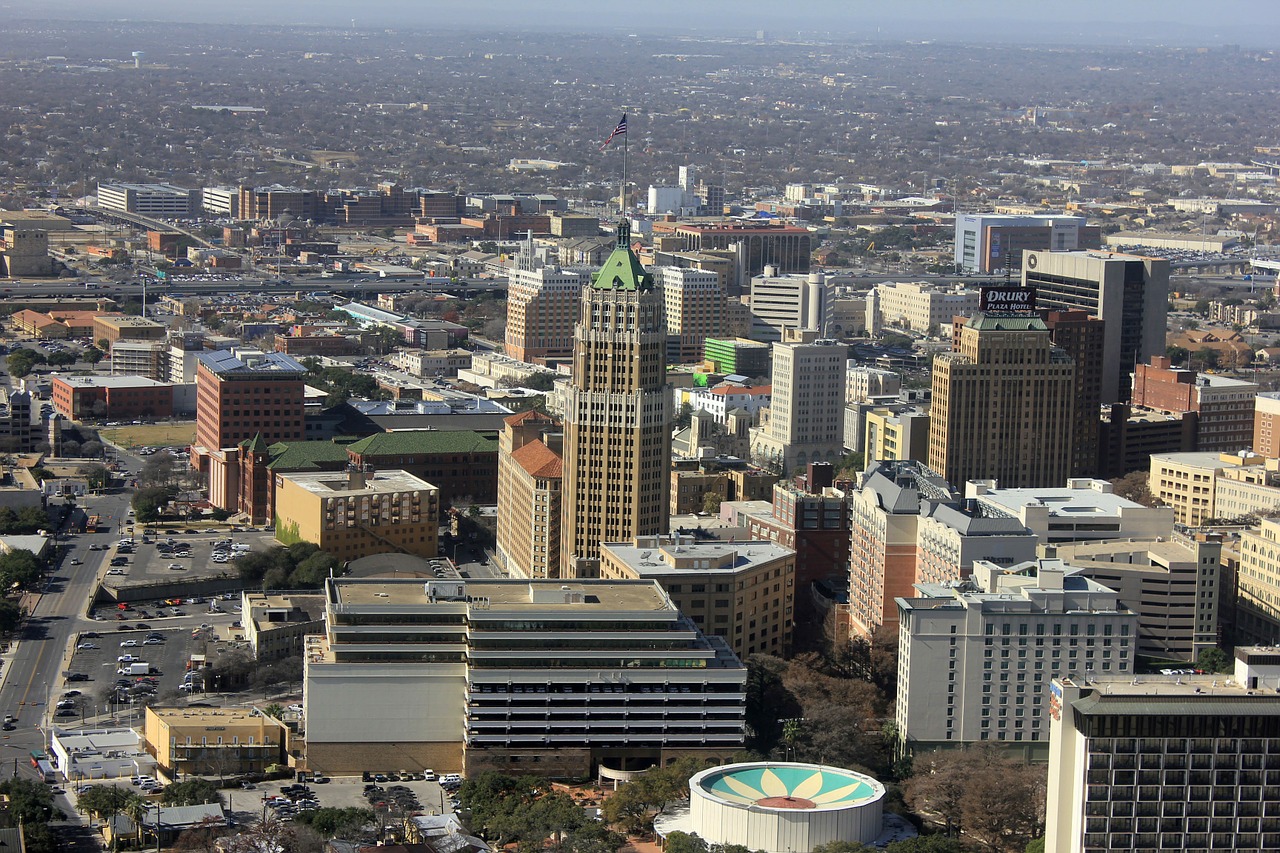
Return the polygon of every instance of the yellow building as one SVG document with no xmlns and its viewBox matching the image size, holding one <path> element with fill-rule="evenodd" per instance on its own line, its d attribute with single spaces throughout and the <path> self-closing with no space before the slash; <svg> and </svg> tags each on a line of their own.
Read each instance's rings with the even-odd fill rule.
<svg viewBox="0 0 1280 853">
<path fill-rule="evenodd" d="M 641 536 L 632 543 L 601 543 L 601 578 L 615 580 L 657 580 L 680 611 L 691 618 L 704 633 L 723 637 L 740 660 L 757 653 L 786 655 L 791 647 L 795 584 L 795 551 L 768 541 L 732 542 L 697 540 L 675 536 Z"/>
<path fill-rule="evenodd" d="M 369 473 L 352 470 L 347 472 L 288 473 L 275 475 L 275 524 L 277 539 L 286 544 L 302 541 L 312 542 L 341 560 L 351 560 L 375 554 L 400 552 L 425 557 L 438 556 L 439 489 L 402 469 Z"/>
<path fill-rule="evenodd" d="M 889 408 L 876 408 L 867 413 L 864 440 L 865 456 L 868 461 L 894 461 L 913 460 L 923 462 L 928 460 L 930 418 L 928 413 L 920 409 L 899 411 Z"/>
<path fill-rule="evenodd" d="M 1241 531 L 1239 543 L 1239 563 L 1236 575 L 1236 603 L 1235 626 L 1240 638 L 1271 643 L 1280 635 L 1280 556 L 1280 518 L 1262 519 L 1258 529 Z"/>
<path fill-rule="evenodd" d="M 1224 470 L 1238 468 L 1256 470 L 1256 476 L 1246 470 L 1233 472 L 1232 483 L 1225 485 L 1224 502 L 1234 508 L 1227 511 L 1231 515 L 1268 509 L 1266 504 L 1260 507 L 1250 507 L 1245 500 L 1245 490 L 1251 486 L 1256 490 L 1266 485 L 1265 459 L 1259 456 L 1210 452 L 1189 452 L 1185 453 L 1152 454 L 1148 485 L 1152 496 L 1174 509 L 1176 523 L 1195 527 L 1208 519 L 1222 517 L 1216 502 L 1216 481 Z"/>
<path fill-rule="evenodd" d="M 192 775 L 220 777 L 262 771 L 270 765 L 287 763 L 290 731 L 282 722 L 249 709 L 211 708 L 162 708 L 148 707 L 145 714 L 143 735 L 146 751 L 155 757 L 158 769 L 169 778 Z"/>
</svg>

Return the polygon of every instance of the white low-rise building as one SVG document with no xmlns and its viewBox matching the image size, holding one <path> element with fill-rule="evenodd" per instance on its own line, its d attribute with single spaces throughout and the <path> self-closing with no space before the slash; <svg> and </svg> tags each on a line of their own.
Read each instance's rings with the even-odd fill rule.
<svg viewBox="0 0 1280 853">
<path fill-rule="evenodd" d="M 154 774 L 156 759 L 146 752 L 141 735 L 132 728 L 65 731 L 57 728 L 51 733 L 50 744 L 55 768 L 62 777 L 71 782 L 125 778 L 132 776 Z"/>
<path fill-rule="evenodd" d="M 974 500 L 991 513 L 1016 518 L 1044 543 L 1125 539 L 1153 539 L 1170 536 L 1176 519 L 1171 507 L 1147 507 L 1115 494 L 1112 483 L 1104 480 L 1073 478 L 1062 488 L 1001 488 L 993 480 L 970 480 L 965 485 L 965 498 Z"/>
</svg>

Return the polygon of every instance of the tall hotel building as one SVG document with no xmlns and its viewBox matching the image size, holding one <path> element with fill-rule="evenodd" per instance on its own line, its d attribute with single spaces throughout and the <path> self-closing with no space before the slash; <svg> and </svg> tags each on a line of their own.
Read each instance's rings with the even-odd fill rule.
<svg viewBox="0 0 1280 853">
<path fill-rule="evenodd" d="M 656 271 L 664 296 L 666 324 L 668 339 L 667 358 L 670 363 L 686 363 L 701 361 L 706 339 L 722 337 L 727 330 L 726 296 L 718 274 L 712 271 L 678 267 L 659 267 Z"/>
<path fill-rule="evenodd" d="M 1170 262 L 1164 259 L 1102 251 L 1030 251 L 1025 253 L 1022 274 L 1022 286 L 1036 288 L 1036 307 L 1053 311 L 1082 310 L 1105 321 L 1102 359 L 1107 368 L 1102 377 L 1101 404 L 1128 402 L 1131 390 L 1130 376 L 1136 364 L 1148 362 L 1151 356 L 1164 354 L 1168 304 Z"/>
<path fill-rule="evenodd" d="M 573 330 L 583 284 L 580 274 L 562 269 L 557 265 L 548 263 L 535 253 L 531 242 L 527 242 L 516 257 L 516 264 L 509 271 L 507 322 L 505 336 L 505 355 L 522 362 L 545 364 L 548 360 L 567 359 L 573 352 Z"/>
<path fill-rule="evenodd" d="M 971 479 L 995 479 L 1005 488 L 1061 486 L 1072 473 L 1075 367 L 1069 355 L 1051 345 L 1047 326 L 1036 316 L 1001 316 L 979 313 L 960 329 L 958 351 L 939 354 L 934 362 L 929 458 L 929 466 L 950 483 L 963 483 Z"/>
<path fill-rule="evenodd" d="M 663 313 L 663 294 L 630 248 L 630 229 L 625 220 L 618 224 L 617 246 L 582 294 L 579 321 L 575 329 L 572 379 L 565 393 L 562 546 L 560 569 L 563 577 L 597 577 L 601 542 L 623 542 L 667 532 L 670 469 L 670 395 L 666 392 L 665 357 L 667 334 Z"/>
</svg>

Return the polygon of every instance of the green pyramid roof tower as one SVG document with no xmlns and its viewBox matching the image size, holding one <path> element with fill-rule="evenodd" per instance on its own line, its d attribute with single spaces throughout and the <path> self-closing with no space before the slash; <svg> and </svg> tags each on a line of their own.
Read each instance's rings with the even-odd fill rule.
<svg viewBox="0 0 1280 853">
<path fill-rule="evenodd" d="M 654 287 L 654 276 L 646 271 L 630 247 L 630 228 L 627 219 L 621 219 L 617 226 L 617 240 L 615 248 L 600 270 L 593 275 L 592 288 L 600 290 L 648 291 Z"/>
</svg>

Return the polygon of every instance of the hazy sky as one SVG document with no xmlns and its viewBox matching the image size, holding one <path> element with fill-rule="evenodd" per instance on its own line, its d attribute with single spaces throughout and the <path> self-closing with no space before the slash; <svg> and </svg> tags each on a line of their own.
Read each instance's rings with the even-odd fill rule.
<svg viewBox="0 0 1280 853">
<path fill-rule="evenodd" d="M 663 30 L 744 35 L 763 28 L 776 37 L 827 32 L 836 36 L 1011 41 L 1040 40 L 1088 41 L 1090 32 L 1107 42 L 1165 40 L 1204 45 L 1235 41 L 1260 46 L 1280 46 L 1280 0 L 957 0 L 615 0 L 341 0 L 217 0 L 205 3 L 181 0 L 0 0 L 0 10 L 6 17 L 102 20 L 124 18 L 139 20 L 263 24 L 299 23 L 350 26 L 353 17 L 359 27 L 486 27 L 497 31 L 516 28 L 553 28 L 561 32 L 620 27 L 641 31 Z"/>
</svg>

